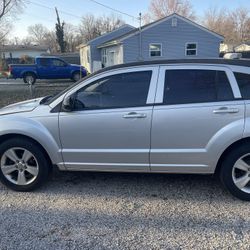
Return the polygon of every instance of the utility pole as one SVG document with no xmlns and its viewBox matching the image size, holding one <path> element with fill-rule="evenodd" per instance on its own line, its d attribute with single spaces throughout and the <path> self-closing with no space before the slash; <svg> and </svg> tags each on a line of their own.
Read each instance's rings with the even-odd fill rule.
<svg viewBox="0 0 250 250">
<path fill-rule="evenodd" d="M 142 61 L 143 60 L 142 51 L 142 32 L 141 28 L 142 24 L 142 15 L 143 14 L 139 13 L 139 61 Z"/>
</svg>

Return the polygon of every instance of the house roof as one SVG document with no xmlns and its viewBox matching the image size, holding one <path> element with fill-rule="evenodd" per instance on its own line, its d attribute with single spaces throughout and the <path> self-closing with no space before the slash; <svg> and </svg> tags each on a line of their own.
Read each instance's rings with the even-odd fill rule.
<svg viewBox="0 0 250 250">
<path fill-rule="evenodd" d="M 194 22 L 187 18 L 175 13 L 155 21 L 145 25 L 141 27 L 141 30 L 144 31 L 149 28 L 151 28 L 173 17 L 176 17 L 181 19 L 186 22 L 190 23 L 190 24 L 195 26 L 223 40 L 224 40 L 224 37 L 221 35 L 208 29 L 205 27 Z M 130 31 L 129 32 L 114 39 L 112 39 L 104 43 L 97 47 L 100 48 L 107 47 L 113 45 L 121 43 L 124 40 L 134 35 L 138 34 L 140 29 L 138 28 L 135 29 Z"/>
<path fill-rule="evenodd" d="M 108 35 L 110 35 L 110 34 L 115 32 L 126 27 L 130 27 L 136 29 L 136 28 L 128 24 L 125 24 L 123 25 L 118 28 L 113 30 L 113 31 L 106 33 L 91 40 L 86 43 L 83 43 L 77 46 L 77 49 L 79 49 L 89 45 L 94 41 L 95 41 L 100 38 L 102 38 Z"/>
<path fill-rule="evenodd" d="M 241 46 L 244 45 L 250 46 L 250 41 L 248 42 L 244 42 L 237 45 L 234 47 L 236 48 Z"/>
<path fill-rule="evenodd" d="M 46 52 L 49 48 L 48 46 L 42 45 L 2 45 L 1 47 L 0 45 L 0 50 L 1 52 L 10 51 L 22 51 L 26 50 L 39 51 L 44 51 Z"/>
</svg>

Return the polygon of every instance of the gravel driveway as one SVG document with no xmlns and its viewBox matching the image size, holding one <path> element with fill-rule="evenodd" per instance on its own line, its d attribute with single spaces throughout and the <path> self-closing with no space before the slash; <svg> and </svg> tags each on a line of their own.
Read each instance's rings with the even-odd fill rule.
<svg viewBox="0 0 250 250">
<path fill-rule="evenodd" d="M 19 193 L 8 190 L 0 184 L 0 250 L 9 249 L 61 249 L 162 249 L 250 249 L 250 203 L 240 201 L 234 198 L 225 191 L 214 177 L 210 176 L 182 175 L 97 173 L 68 173 L 55 171 L 47 184 L 37 191 L 30 193 Z M 4 87 L 0 85 L 0 106 L 19 100 L 27 98 L 31 95 L 27 86 L 10 86 Z M 33 96 L 42 96 L 48 93 L 54 93 L 66 87 L 69 83 L 49 85 L 45 83 L 41 83 L 35 86 Z"/>
</svg>

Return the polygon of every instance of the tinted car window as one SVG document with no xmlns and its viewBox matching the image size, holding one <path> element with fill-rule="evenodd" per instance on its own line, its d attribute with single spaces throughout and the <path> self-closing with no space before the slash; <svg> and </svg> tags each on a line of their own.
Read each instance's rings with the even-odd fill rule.
<svg viewBox="0 0 250 250">
<path fill-rule="evenodd" d="M 194 103 L 213 102 L 218 101 L 233 100 L 233 95 L 230 84 L 226 75 L 224 71 L 204 70 L 197 70 L 185 69 L 183 70 L 167 70 L 165 76 L 164 101 L 165 104 L 177 104 Z"/>
<path fill-rule="evenodd" d="M 52 65 L 55 66 L 60 66 L 58 67 L 63 66 L 66 64 L 63 62 L 63 61 L 55 59 L 52 60 Z"/>
<path fill-rule="evenodd" d="M 40 58 L 40 65 L 43 66 L 48 66 L 49 64 L 49 60 L 45 58 Z"/>
<path fill-rule="evenodd" d="M 234 73 L 236 79 L 238 83 L 242 97 L 245 99 L 250 99 L 250 74 L 238 73 Z"/>
<path fill-rule="evenodd" d="M 86 86 L 76 93 L 75 102 L 75 110 L 90 109 L 113 108 L 117 108 L 138 106 L 142 106 L 146 105 L 146 102 L 150 83 L 152 72 L 150 71 L 144 71 L 142 72 L 138 72 L 118 74 L 106 77 L 96 81 Z"/>
</svg>

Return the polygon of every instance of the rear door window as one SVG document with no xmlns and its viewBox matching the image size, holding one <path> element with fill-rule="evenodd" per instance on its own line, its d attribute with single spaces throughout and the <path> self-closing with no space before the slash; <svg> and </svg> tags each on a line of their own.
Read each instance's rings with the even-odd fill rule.
<svg viewBox="0 0 250 250">
<path fill-rule="evenodd" d="M 196 103 L 211 102 L 232 100 L 234 98 L 230 83 L 225 72 L 224 71 L 191 69 L 176 69 L 172 70 L 166 70 L 165 76 L 164 97 L 164 104 L 181 104 Z"/>
<path fill-rule="evenodd" d="M 49 60 L 46 58 L 40 58 L 40 65 L 43 66 L 49 66 Z"/>
<path fill-rule="evenodd" d="M 235 72 L 234 74 L 238 84 L 241 94 L 242 98 L 246 99 L 250 99 L 250 74 L 238 73 Z"/>
</svg>

